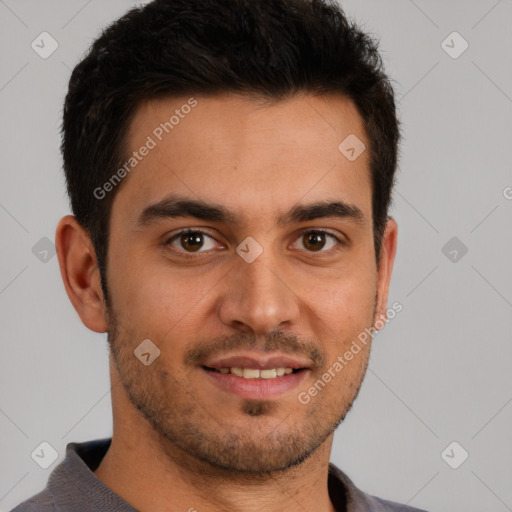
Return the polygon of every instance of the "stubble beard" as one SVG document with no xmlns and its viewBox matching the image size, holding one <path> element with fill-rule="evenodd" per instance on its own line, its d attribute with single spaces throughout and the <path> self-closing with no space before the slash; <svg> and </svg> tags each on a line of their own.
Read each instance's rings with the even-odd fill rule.
<svg viewBox="0 0 512 512">
<path fill-rule="evenodd" d="M 347 383 L 350 390 L 343 402 L 333 395 L 325 395 L 325 399 L 312 402 L 304 416 L 304 406 L 297 401 L 297 409 L 301 414 L 302 421 L 296 421 L 293 411 L 285 417 L 279 413 L 278 404 L 272 401 L 243 400 L 240 412 L 249 428 L 237 428 L 224 422 L 188 392 L 184 383 L 177 380 L 162 365 L 161 358 L 157 358 L 149 367 L 144 365 L 133 355 L 132 337 L 121 334 L 116 317 L 110 307 L 108 315 L 108 339 L 110 351 L 126 394 L 133 406 L 151 426 L 163 451 L 178 464 L 197 468 L 198 465 L 211 474 L 226 473 L 251 476 L 267 475 L 286 470 L 299 465 L 309 458 L 328 438 L 345 418 L 358 394 L 368 365 L 368 356 L 362 358 L 358 381 Z M 280 419 L 276 426 L 269 429 L 268 420 L 271 415 Z M 320 375 L 326 370 L 321 368 Z"/>
</svg>

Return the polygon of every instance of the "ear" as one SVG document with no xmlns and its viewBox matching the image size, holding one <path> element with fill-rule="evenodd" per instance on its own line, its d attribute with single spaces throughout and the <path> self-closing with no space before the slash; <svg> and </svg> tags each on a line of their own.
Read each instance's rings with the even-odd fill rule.
<svg viewBox="0 0 512 512">
<path fill-rule="evenodd" d="M 68 296 L 70 300 L 85 326 L 96 332 L 107 332 L 106 311 L 96 256 L 93 245 L 88 234 L 76 220 L 75 216 L 69 215 L 61 218 L 56 231 L 56 246 L 61 275 Z"/>
<path fill-rule="evenodd" d="M 378 282 L 377 301 L 375 313 L 374 324 L 380 319 L 379 326 L 387 321 L 387 309 L 388 295 L 391 277 L 397 246 L 398 227 L 396 222 L 393 218 L 388 217 L 381 244 L 381 248 L 378 267 Z"/>
</svg>

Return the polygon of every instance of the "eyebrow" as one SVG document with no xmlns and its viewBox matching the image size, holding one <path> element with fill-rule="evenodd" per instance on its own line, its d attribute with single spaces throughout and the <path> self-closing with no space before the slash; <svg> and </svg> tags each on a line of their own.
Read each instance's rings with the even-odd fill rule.
<svg viewBox="0 0 512 512">
<path fill-rule="evenodd" d="M 170 196 L 145 208 L 137 218 L 137 225 L 142 228 L 163 219 L 191 217 L 206 221 L 233 224 L 239 223 L 241 219 L 239 215 L 222 205 L 180 196 Z M 277 219 L 277 226 L 283 226 L 289 224 L 309 221 L 322 218 L 333 218 L 348 219 L 362 225 L 365 221 L 365 216 L 361 209 L 354 205 L 341 201 L 330 201 L 326 200 L 302 205 L 296 205 Z"/>
</svg>

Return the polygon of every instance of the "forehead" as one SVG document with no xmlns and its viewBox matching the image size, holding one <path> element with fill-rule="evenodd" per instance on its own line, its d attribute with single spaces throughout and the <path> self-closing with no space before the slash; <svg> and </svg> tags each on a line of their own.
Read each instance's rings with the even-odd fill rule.
<svg viewBox="0 0 512 512">
<path fill-rule="evenodd" d="M 114 202 L 128 208 L 134 215 L 149 204 L 160 201 L 171 193 L 230 205 L 245 218 L 278 210 L 283 212 L 303 198 L 314 200 L 339 199 L 351 204 L 358 203 L 361 210 L 371 207 L 371 186 L 367 150 L 356 159 L 351 161 L 339 147 L 346 140 L 368 146 L 362 120 L 353 103 L 343 96 L 324 96 L 298 95 L 283 101 L 266 102 L 238 95 L 224 95 L 215 96 L 173 97 L 154 99 L 140 104 L 132 118 L 126 139 L 127 159 L 138 153 L 137 164 L 128 173 Z"/>
</svg>

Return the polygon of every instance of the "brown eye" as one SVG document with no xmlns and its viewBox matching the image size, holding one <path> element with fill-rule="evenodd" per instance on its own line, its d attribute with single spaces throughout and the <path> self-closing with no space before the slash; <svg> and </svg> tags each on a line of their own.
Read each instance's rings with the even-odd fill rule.
<svg viewBox="0 0 512 512">
<path fill-rule="evenodd" d="M 183 248 L 188 249 L 186 250 L 196 251 L 201 248 L 204 242 L 203 238 L 203 234 L 198 232 L 192 232 L 188 233 L 184 233 L 180 235 L 179 239 L 181 244 Z"/>
<path fill-rule="evenodd" d="M 186 230 L 183 230 L 170 238 L 164 243 L 170 246 L 173 251 L 185 255 L 188 253 L 204 253 L 216 246 L 215 241 L 211 236 L 199 229 L 190 229 Z M 209 241 L 210 246 L 207 245 Z"/>
<path fill-rule="evenodd" d="M 341 249 L 345 244 L 342 240 L 333 234 L 318 228 L 317 230 L 310 230 L 302 233 L 298 240 L 300 240 L 303 247 L 308 252 L 314 252 L 322 254 L 327 254 L 337 249 Z"/>
<path fill-rule="evenodd" d="M 321 250 L 325 245 L 326 242 L 325 237 L 325 233 L 317 232 L 308 232 L 303 235 L 304 237 L 304 245 L 307 249 L 315 251 Z"/>
</svg>

